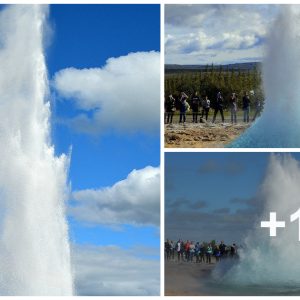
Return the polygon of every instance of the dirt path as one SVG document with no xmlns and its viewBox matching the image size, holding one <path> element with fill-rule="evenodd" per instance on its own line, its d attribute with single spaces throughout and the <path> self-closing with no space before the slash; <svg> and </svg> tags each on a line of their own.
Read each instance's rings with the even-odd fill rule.
<svg viewBox="0 0 300 300">
<path fill-rule="evenodd" d="M 183 125 L 181 124 L 169 124 L 165 125 L 165 147 L 168 148 L 221 148 L 229 144 L 244 132 L 251 125 L 242 123 L 240 124 L 235 124 L 233 125 L 229 123 L 217 124 L 213 124 L 209 122 L 207 123 L 196 123 L 198 124 L 188 123 Z"/>
<path fill-rule="evenodd" d="M 202 263 L 192 263 L 172 261 L 165 262 L 165 296 L 194 296 L 205 295 L 203 287 L 204 283 L 204 279 L 210 275 L 215 266 L 215 263 L 210 264 Z"/>
</svg>

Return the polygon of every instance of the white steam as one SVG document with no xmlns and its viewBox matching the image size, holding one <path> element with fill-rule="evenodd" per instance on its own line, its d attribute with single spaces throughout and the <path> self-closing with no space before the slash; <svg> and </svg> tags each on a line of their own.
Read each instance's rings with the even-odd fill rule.
<svg viewBox="0 0 300 300">
<path fill-rule="evenodd" d="M 43 29 L 48 13 L 48 6 L 14 5 L 6 8 L 0 13 L 0 153 L 0 210 L 1 214 L 0 235 L 0 295 L 72 295 L 73 289 L 70 260 L 70 249 L 68 239 L 68 230 L 65 218 L 65 201 L 68 190 L 66 184 L 69 159 L 64 155 L 56 157 L 51 142 L 49 120 L 50 115 L 49 102 L 47 102 L 48 90 L 47 73 L 43 51 Z"/>
<path fill-rule="evenodd" d="M 300 147 L 300 120 L 299 116 L 300 110 L 300 88 L 299 84 L 300 74 L 300 62 L 299 58 L 300 48 L 300 20 L 299 5 L 283 5 L 277 19 L 270 29 L 267 45 L 266 54 L 263 66 L 263 75 L 264 87 L 266 99 L 263 114 L 249 130 L 235 142 L 231 145 L 235 147 L 292 147 Z"/>
<path fill-rule="evenodd" d="M 300 208 L 300 166 L 298 161 L 288 155 L 282 156 L 277 156 L 273 155 L 270 160 L 267 174 L 262 187 L 261 196 L 263 202 L 263 212 L 257 221 L 256 227 L 246 240 L 246 250 L 242 251 L 240 261 L 225 277 L 229 282 L 241 285 L 254 285 L 281 287 L 300 287 L 300 263 L 299 259 L 300 243 L 298 240 L 298 221 L 290 222 L 290 216 Z M 260 228 L 260 221 L 270 220 L 270 212 L 277 212 L 277 221 L 285 221 L 287 227 L 277 229 L 277 237 L 270 237 L 268 228 Z"/>
</svg>

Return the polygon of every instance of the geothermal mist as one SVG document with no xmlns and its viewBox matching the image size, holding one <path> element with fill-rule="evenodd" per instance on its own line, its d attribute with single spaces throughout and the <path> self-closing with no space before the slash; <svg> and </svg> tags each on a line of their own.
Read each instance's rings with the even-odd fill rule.
<svg viewBox="0 0 300 300">
<path fill-rule="evenodd" d="M 266 101 L 262 115 L 249 130 L 229 146 L 234 147 L 292 147 L 300 147 L 300 67 L 300 21 L 299 6 L 283 5 L 277 19 L 271 28 L 267 43 L 266 55 L 263 65 L 263 78 Z"/>
<path fill-rule="evenodd" d="M 70 260 L 70 249 L 68 239 L 68 230 L 65 218 L 65 201 L 68 190 L 66 183 L 69 158 L 65 156 L 56 157 L 50 138 L 48 90 L 47 73 L 43 51 L 43 32 L 48 12 L 47 6 L 15 5 L 5 8 L 0 14 L 0 151 L 0 279 L 0 295 L 72 295 L 73 290 Z"/>
<path fill-rule="evenodd" d="M 290 223 L 290 215 L 296 212 L 300 206 L 300 167 L 299 163 L 289 155 L 279 156 L 272 155 L 270 161 L 266 177 L 262 186 L 261 197 L 263 210 L 261 216 L 258 218 L 256 226 L 250 235 L 246 238 L 244 251 L 240 252 L 240 261 L 226 274 L 223 280 L 228 283 L 234 284 L 235 287 L 242 285 L 259 285 L 263 287 L 272 287 L 276 290 L 285 289 L 291 292 L 291 289 L 300 288 L 300 262 L 299 258 L 300 248 L 300 243 L 298 240 L 298 220 L 294 222 Z M 277 229 L 277 237 L 270 237 L 268 228 L 260 228 L 260 221 L 269 220 L 269 214 L 272 210 L 277 213 L 277 220 L 286 222 L 286 227 Z"/>
</svg>

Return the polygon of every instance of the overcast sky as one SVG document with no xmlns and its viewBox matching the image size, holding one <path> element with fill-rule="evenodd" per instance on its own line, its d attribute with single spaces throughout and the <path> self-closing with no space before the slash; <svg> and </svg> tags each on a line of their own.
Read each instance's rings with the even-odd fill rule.
<svg viewBox="0 0 300 300">
<path fill-rule="evenodd" d="M 220 5 L 166 5 L 165 10 L 165 55 L 166 63 L 171 64 L 221 64 L 243 62 L 261 61 L 264 53 L 264 47 L 269 29 L 278 12 L 279 7 L 275 5 L 237 5 L 224 4 Z"/>
<path fill-rule="evenodd" d="M 257 217 L 261 216 L 263 210 L 264 200 L 261 193 L 261 188 L 266 176 L 271 154 L 267 153 L 166 153 L 165 158 L 165 237 L 177 241 L 178 239 L 198 241 L 223 240 L 229 243 L 241 243 L 246 236 L 248 231 L 253 229 L 257 222 Z M 299 161 L 300 156 L 297 152 L 291 155 Z"/>
</svg>

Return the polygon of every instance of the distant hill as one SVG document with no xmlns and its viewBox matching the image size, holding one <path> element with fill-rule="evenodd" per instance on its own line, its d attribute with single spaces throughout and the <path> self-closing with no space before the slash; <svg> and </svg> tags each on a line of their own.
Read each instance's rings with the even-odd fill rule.
<svg viewBox="0 0 300 300">
<path fill-rule="evenodd" d="M 206 69 L 208 67 L 209 71 L 211 69 L 211 65 L 186 65 L 170 64 L 165 64 L 165 72 L 168 73 L 180 72 L 185 71 L 189 72 L 202 71 Z M 239 63 L 220 65 L 213 65 L 214 69 L 219 69 L 221 65 L 224 71 L 228 69 L 231 70 L 243 70 L 247 71 L 248 70 L 252 70 L 256 68 L 259 69 L 261 68 L 261 62 L 248 62 L 246 63 Z"/>
</svg>

